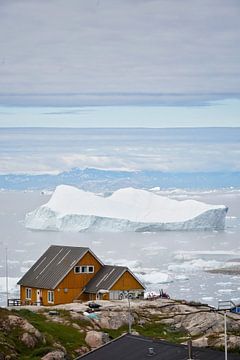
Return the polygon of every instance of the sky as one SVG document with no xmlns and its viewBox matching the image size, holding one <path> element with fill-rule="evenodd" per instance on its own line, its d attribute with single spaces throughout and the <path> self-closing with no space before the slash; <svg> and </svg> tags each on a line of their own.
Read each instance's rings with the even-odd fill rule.
<svg viewBox="0 0 240 360">
<path fill-rule="evenodd" d="M 119 127 L 123 126 L 138 127 L 240 126 L 240 0 L 104 0 L 41 0 L 0 0 L 0 127 L 14 126 L 101 127 Z"/>
</svg>

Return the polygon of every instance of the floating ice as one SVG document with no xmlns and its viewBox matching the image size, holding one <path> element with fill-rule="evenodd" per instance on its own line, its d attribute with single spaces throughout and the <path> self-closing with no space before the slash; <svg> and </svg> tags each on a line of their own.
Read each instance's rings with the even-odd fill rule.
<svg viewBox="0 0 240 360">
<path fill-rule="evenodd" d="M 199 258 L 200 259 L 194 259 L 190 261 L 185 262 L 181 264 L 170 264 L 168 267 L 168 271 L 177 272 L 186 272 L 191 273 L 189 272 L 194 272 L 202 270 L 206 270 L 215 269 L 219 268 L 223 266 L 223 263 L 215 260 L 209 260 L 207 261 L 203 259 Z"/>
<path fill-rule="evenodd" d="M 179 230 L 219 230 L 224 228 L 227 209 L 224 205 L 210 205 L 198 201 L 192 200 L 179 201 L 155 194 L 149 191 L 131 188 L 127 188 L 118 190 L 108 197 L 104 197 L 69 186 L 63 185 L 57 187 L 48 203 L 27 214 L 25 222 L 27 228 L 42 230 L 69 231 L 90 231 L 94 232 L 99 231 L 110 231 L 114 232 L 129 231 L 145 232 L 148 231 Z"/>
<path fill-rule="evenodd" d="M 143 283 L 148 284 L 163 284 L 173 282 L 173 279 L 166 273 L 155 271 L 150 273 L 144 274 L 137 274 L 138 277 Z"/>
</svg>

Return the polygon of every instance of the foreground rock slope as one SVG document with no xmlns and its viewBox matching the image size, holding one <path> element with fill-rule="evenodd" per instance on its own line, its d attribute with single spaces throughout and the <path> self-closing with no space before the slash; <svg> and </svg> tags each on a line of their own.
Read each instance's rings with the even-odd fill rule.
<svg viewBox="0 0 240 360">
<path fill-rule="evenodd" d="M 155 194 L 149 191 L 131 188 L 120 189 L 116 191 L 110 196 L 104 197 L 69 186 L 62 185 L 57 187 L 48 203 L 27 214 L 25 223 L 27 228 L 42 230 L 69 231 L 73 231 L 77 232 L 82 231 L 110 231 L 114 232 L 125 231 L 136 231 L 140 232 L 151 231 L 178 230 L 219 230 L 224 228 L 227 209 L 224 205 L 210 205 L 198 201 L 192 200 L 179 201 Z"/>
<path fill-rule="evenodd" d="M 87 304 L 81 304 L 77 303 L 57 306 L 53 309 L 44 307 L 21 307 L 12 310 L 0 309 L 0 359 L 15 359 L 22 358 L 27 359 L 36 358 L 48 360 L 55 359 L 72 359 L 90 350 L 98 347 L 128 331 L 128 302 L 124 300 L 111 302 L 107 301 L 99 301 L 100 311 L 96 312 L 93 319 L 86 314 Z M 223 313 L 215 311 L 206 305 L 188 303 L 179 301 L 158 299 L 154 301 L 131 301 L 131 311 L 132 333 L 164 339 L 177 343 L 185 343 L 191 336 L 194 346 L 208 346 L 222 349 L 224 345 L 224 328 Z M 240 316 L 236 314 L 228 314 L 227 320 L 228 336 L 228 348 L 240 353 Z"/>
</svg>

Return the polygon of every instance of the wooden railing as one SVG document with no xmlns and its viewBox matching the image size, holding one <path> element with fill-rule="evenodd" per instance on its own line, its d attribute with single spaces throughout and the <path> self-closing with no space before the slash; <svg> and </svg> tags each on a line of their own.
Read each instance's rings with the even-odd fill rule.
<svg viewBox="0 0 240 360">
<path fill-rule="evenodd" d="M 8 306 L 21 306 L 22 304 L 21 303 L 21 299 L 8 299 Z"/>
</svg>

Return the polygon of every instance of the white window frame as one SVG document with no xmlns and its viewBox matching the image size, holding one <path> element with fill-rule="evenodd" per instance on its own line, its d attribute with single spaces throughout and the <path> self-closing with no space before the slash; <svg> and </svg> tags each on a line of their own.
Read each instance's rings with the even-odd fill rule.
<svg viewBox="0 0 240 360">
<path fill-rule="evenodd" d="M 88 273 L 94 273 L 94 265 L 89 265 L 88 268 Z M 91 271 L 89 270 L 90 266 L 93 270 Z"/>
<path fill-rule="evenodd" d="M 94 265 L 84 265 L 80 266 L 75 266 L 74 269 L 74 273 L 77 274 L 90 274 L 94 273 Z M 82 271 L 83 268 L 86 268 L 86 271 Z M 92 271 L 90 271 L 90 268 L 92 268 Z M 79 270 L 76 270 L 77 269 Z"/>
<path fill-rule="evenodd" d="M 47 297 L 48 303 L 54 303 L 54 291 L 49 290 L 47 294 Z"/>
<path fill-rule="evenodd" d="M 26 294 L 26 300 L 31 300 L 32 298 L 32 288 L 26 288 L 25 291 L 26 291 L 25 296 Z"/>
</svg>

